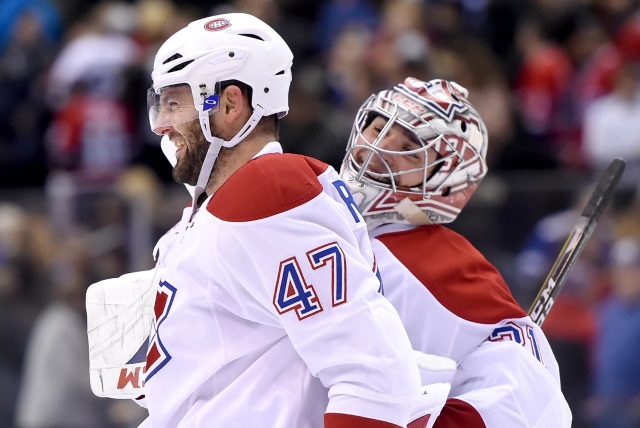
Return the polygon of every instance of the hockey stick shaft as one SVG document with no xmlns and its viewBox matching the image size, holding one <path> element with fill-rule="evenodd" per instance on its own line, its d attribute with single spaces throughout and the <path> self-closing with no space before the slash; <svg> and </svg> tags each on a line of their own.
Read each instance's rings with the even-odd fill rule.
<svg viewBox="0 0 640 428">
<path fill-rule="evenodd" d="M 573 266 L 579 257 L 592 233 L 602 213 L 606 207 L 625 168 L 626 162 L 620 158 L 615 158 L 602 174 L 595 188 L 582 212 L 578 221 L 570 233 L 532 305 L 529 311 L 529 315 L 536 324 L 541 325 L 548 314 L 564 284 Z"/>
</svg>

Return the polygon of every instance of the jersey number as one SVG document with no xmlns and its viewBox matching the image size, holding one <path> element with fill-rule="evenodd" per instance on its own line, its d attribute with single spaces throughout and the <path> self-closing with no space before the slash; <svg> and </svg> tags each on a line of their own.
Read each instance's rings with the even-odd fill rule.
<svg viewBox="0 0 640 428">
<path fill-rule="evenodd" d="M 523 327 L 509 321 L 506 325 L 496 328 L 489 337 L 489 340 L 494 342 L 508 340 L 514 341 L 529 349 L 536 358 L 537 359 L 542 362 L 542 358 L 535 336 L 533 328 L 529 326 L 525 326 L 526 332 L 526 337 L 523 331 Z"/>
<path fill-rule="evenodd" d="M 300 320 L 322 311 L 322 306 L 312 284 L 307 284 L 297 259 L 293 257 L 280 263 L 273 302 L 276 309 L 281 314 L 294 310 Z M 332 305 L 337 306 L 347 301 L 346 278 L 346 261 L 341 248 L 334 242 L 307 252 L 307 258 L 310 265 L 314 270 L 330 265 L 332 271 Z"/>
</svg>

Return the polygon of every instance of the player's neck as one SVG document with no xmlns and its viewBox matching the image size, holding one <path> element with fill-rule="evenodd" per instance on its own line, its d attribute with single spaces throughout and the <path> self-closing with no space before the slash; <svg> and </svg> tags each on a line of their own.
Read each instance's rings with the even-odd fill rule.
<svg viewBox="0 0 640 428">
<path fill-rule="evenodd" d="M 235 172 L 254 157 L 270 140 L 265 138 L 248 138 L 232 148 L 222 148 L 211 175 L 205 191 L 207 195 L 211 195 L 217 191 L 227 180 Z"/>
</svg>

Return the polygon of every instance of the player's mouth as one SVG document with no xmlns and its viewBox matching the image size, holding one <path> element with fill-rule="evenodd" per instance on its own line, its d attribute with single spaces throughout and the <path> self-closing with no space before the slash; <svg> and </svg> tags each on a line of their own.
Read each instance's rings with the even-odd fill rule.
<svg viewBox="0 0 640 428">
<path fill-rule="evenodd" d="M 368 164 L 363 176 L 371 180 L 379 182 L 386 185 L 391 185 L 391 180 L 389 176 L 390 171 L 386 168 L 378 161 L 374 158 Z M 357 161 L 361 168 L 363 164 L 364 158 L 363 154 Z"/>
<path fill-rule="evenodd" d="M 381 173 L 373 172 L 366 171 L 368 172 L 365 172 L 364 176 L 373 181 L 375 181 L 385 185 L 391 185 L 392 183 L 391 179 L 385 174 Z"/>
<path fill-rule="evenodd" d="M 172 141 L 174 144 L 176 148 L 175 155 L 176 153 L 176 157 L 177 157 L 181 154 L 186 151 L 186 146 L 185 142 L 181 141 Z"/>
</svg>

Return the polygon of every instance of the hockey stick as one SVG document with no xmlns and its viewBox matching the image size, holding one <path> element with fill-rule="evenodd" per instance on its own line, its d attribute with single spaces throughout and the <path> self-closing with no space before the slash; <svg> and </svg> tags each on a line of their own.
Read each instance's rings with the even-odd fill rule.
<svg viewBox="0 0 640 428">
<path fill-rule="evenodd" d="M 625 168 L 626 162 L 620 158 L 615 158 L 602 174 L 595 188 L 582 212 L 578 221 L 570 233 L 532 305 L 529 311 L 529 315 L 536 324 L 541 325 L 548 314 L 567 278 L 570 271 L 583 250 L 595 227 L 599 218 L 606 207 Z"/>
</svg>

